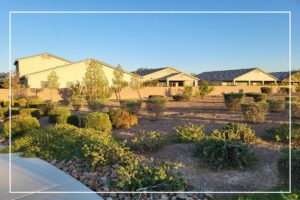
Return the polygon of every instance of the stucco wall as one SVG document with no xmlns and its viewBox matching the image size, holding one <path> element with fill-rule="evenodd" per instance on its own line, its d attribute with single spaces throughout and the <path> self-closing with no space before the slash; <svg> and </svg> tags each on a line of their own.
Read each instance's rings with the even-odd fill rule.
<svg viewBox="0 0 300 200">
<path fill-rule="evenodd" d="M 275 79 L 271 76 L 270 75 L 263 72 L 257 69 L 253 70 L 235 79 L 235 81 L 249 81 L 247 80 L 254 81 L 276 81 L 276 79 Z"/>
<path fill-rule="evenodd" d="M 46 54 L 42 54 L 44 55 L 35 56 L 22 59 L 21 58 L 18 62 L 17 68 L 20 76 L 40 71 L 58 66 L 69 64 L 69 62 L 50 56 Z"/>
<path fill-rule="evenodd" d="M 159 95 L 170 96 L 175 95 L 182 92 L 183 91 L 183 87 L 146 87 L 140 90 L 140 91 L 142 98 L 146 98 L 150 95 Z M 260 92 L 260 90 L 261 86 L 214 86 L 214 89 L 212 93 L 209 94 L 212 96 L 216 96 L 224 94 L 222 93 L 237 92 Z M 27 95 L 30 96 L 37 96 L 43 99 L 48 100 L 46 99 L 51 99 L 51 93 L 49 89 L 35 90 L 37 89 L 27 89 Z M 131 89 L 131 88 L 127 87 L 122 90 L 121 94 L 121 98 L 124 99 L 138 99 L 139 97 L 137 91 Z M 8 90 L 6 89 L 0 89 L 0 99 L 4 99 L 7 100 L 8 98 Z M 53 90 L 53 100 L 57 101 L 58 100 L 62 100 L 61 95 L 57 90 Z M 277 92 L 281 86 L 269 86 L 273 88 L 273 93 L 277 93 Z M 116 99 L 115 94 L 112 94 L 111 100 L 112 99 Z M 198 87 L 193 87 L 194 92 L 197 91 Z M 293 92 L 295 91 L 295 86 L 292 86 Z"/>
</svg>

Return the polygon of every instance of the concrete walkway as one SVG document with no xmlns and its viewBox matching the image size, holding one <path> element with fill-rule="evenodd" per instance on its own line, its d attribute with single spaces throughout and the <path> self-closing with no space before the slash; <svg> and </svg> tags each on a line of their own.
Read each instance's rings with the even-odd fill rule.
<svg viewBox="0 0 300 200">
<path fill-rule="evenodd" d="M 11 168 L 12 180 L 12 191 L 25 192 L 30 192 L 34 191 L 37 192 L 74 191 L 78 191 L 91 192 L 91 190 L 81 183 L 69 175 L 50 164 L 44 161 L 37 158 L 22 158 L 17 154 L 13 153 L 12 156 L 12 164 Z M 43 200 L 47 199 L 56 200 L 102 200 L 102 198 L 95 193 L 87 194 L 65 194 L 61 193 L 59 194 L 51 193 L 46 194 L 28 193 L 9 193 L 9 154 L 0 154 L 0 199 L 3 200 L 22 199 L 23 200 Z"/>
</svg>

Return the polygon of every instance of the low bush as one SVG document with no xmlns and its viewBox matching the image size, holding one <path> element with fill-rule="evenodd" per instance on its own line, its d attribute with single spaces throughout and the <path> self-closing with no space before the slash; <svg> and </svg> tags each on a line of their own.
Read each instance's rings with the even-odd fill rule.
<svg viewBox="0 0 300 200">
<path fill-rule="evenodd" d="M 174 95 L 173 98 L 175 101 L 189 101 L 190 99 L 190 97 L 185 95 L 183 95 L 177 94 L 179 95 Z"/>
<path fill-rule="evenodd" d="M 270 128 L 266 130 L 269 135 L 269 138 L 278 142 L 285 142 L 285 143 L 289 141 L 289 124 L 283 124 L 282 126 Z M 300 141 L 300 125 L 298 124 L 292 123 L 291 126 L 291 140 L 296 143 Z"/>
<path fill-rule="evenodd" d="M 64 106 L 69 106 L 70 105 L 70 101 L 66 99 L 62 99 L 64 100 L 59 100 L 58 103 L 58 105 L 63 107 Z"/>
<path fill-rule="evenodd" d="M 285 101 L 290 102 L 297 102 L 298 101 L 298 97 L 297 96 L 293 96 L 289 97 L 291 96 L 286 96 L 285 99 Z"/>
<path fill-rule="evenodd" d="M 67 124 L 73 125 L 79 127 L 79 123 L 80 125 L 79 121 L 79 117 L 75 115 L 70 115 L 67 119 Z"/>
<path fill-rule="evenodd" d="M 292 102 L 291 105 L 291 117 L 293 118 L 300 119 L 300 103 L 296 102 Z"/>
<path fill-rule="evenodd" d="M 196 156 L 200 158 L 203 163 L 208 166 L 215 169 L 244 169 L 252 166 L 256 163 L 256 158 L 254 154 L 250 149 L 248 144 L 245 144 L 239 141 L 226 140 L 209 138 L 202 139 L 197 145 Z"/>
<path fill-rule="evenodd" d="M 259 93 L 253 92 L 248 92 L 244 94 L 246 95 L 244 96 L 248 97 L 252 97 L 253 99 L 253 95 L 254 96 Z"/>
<path fill-rule="evenodd" d="M 44 100 L 40 99 L 29 99 L 27 102 L 27 107 L 30 108 L 38 108 L 44 106 L 46 106 L 47 105 Z"/>
<path fill-rule="evenodd" d="M 224 97 L 225 105 L 228 109 L 228 110 L 232 111 L 236 111 L 240 110 L 240 105 L 243 100 L 245 95 L 242 93 L 226 93 L 228 94 L 224 94 Z"/>
<path fill-rule="evenodd" d="M 166 138 L 165 134 L 161 133 L 157 131 L 149 131 L 147 132 L 143 132 L 138 135 L 137 135 L 131 140 L 132 144 L 132 146 L 131 148 L 135 150 L 150 151 L 154 151 L 160 149 L 166 142 Z"/>
<path fill-rule="evenodd" d="M 272 94 L 273 90 L 272 87 L 261 87 L 260 91 L 261 89 L 261 93 L 267 94 L 270 95 L 268 94 Z"/>
<path fill-rule="evenodd" d="M 130 118 L 130 125 L 133 126 L 138 125 L 138 118 L 137 114 L 130 114 L 129 112 Z"/>
<path fill-rule="evenodd" d="M 116 141 L 111 135 L 103 132 L 92 129 L 78 128 L 71 125 L 63 124 L 65 125 L 58 125 L 37 130 L 31 130 L 21 137 L 16 139 L 12 144 L 12 152 L 24 152 L 23 155 L 27 155 L 36 156 L 45 159 L 65 160 L 66 161 L 76 158 L 84 161 L 93 168 L 110 164 L 121 164 L 128 163 L 132 158 L 132 153 L 126 148 L 124 143 Z M 7 150 L 5 148 L 2 152 Z"/>
<path fill-rule="evenodd" d="M 24 108 L 26 109 L 21 109 L 20 111 L 20 115 L 23 116 L 25 115 L 34 117 L 38 119 L 41 117 L 41 113 L 39 109 L 37 108 Z"/>
<path fill-rule="evenodd" d="M 272 112 L 284 112 L 286 109 L 285 100 L 283 99 L 268 99 L 267 102 L 269 106 L 269 111 Z"/>
<path fill-rule="evenodd" d="M 256 136 L 255 131 L 251 129 L 251 128 L 248 124 L 244 123 L 228 123 L 220 130 L 214 130 L 212 135 L 211 136 L 211 137 L 216 139 L 231 140 L 239 140 L 246 143 L 254 143 L 258 141 L 259 140 Z"/>
<path fill-rule="evenodd" d="M 105 100 L 97 99 L 92 99 L 87 101 L 88 108 L 92 111 L 103 111 L 106 106 L 107 102 Z"/>
<path fill-rule="evenodd" d="M 152 118 L 158 118 L 164 115 L 164 113 L 166 109 L 167 104 L 167 100 L 164 98 L 149 98 L 146 103 L 147 111 L 151 114 Z"/>
<path fill-rule="evenodd" d="M 191 86 L 184 86 L 183 93 L 182 94 L 183 96 L 192 97 L 193 95 L 193 87 Z"/>
<path fill-rule="evenodd" d="M 148 165 L 143 164 L 143 165 L 139 164 L 137 160 L 123 167 L 120 167 L 117 171 L 119 178 L 117 182 L 115 182 L 116 187 L 122 190 L 129 191 L 135 191 L 137 190 L 142 191 L 141 188 L 145 191 L 182 191 L 187 189 L 187 185 L 186 181 L 183 176 L 178 173 L 179 164 L 172 164 L 166 163 L 162 164 L 158 163 L 151 163 Z"/>
<path fill-rule="evenodd" d="M 5 118 L 5 113 L 6 113 L 8 109 L 6 108 L 0 108 L 0 118 L 3 119 Z"/>
<path fill-rule="evenodd" d="M 211 86 L 210 86 L 208 82 L 204 80 L 200 82 L 199 85 L 198 90 L 199 88 L 199 94 L 201 98 L 203 98 L 213 91 L 215 89 Z"/>
<path fill-rule="evenodd" d="M 123 109 L 116 109 L 112 111 L 109 114 L 111 121 L 113 127 L 116 128 L 130 128 L 131 126 L 131 120 L 130 113 Z"/>
<path fill-rule="evenodd" d="M 268 95 L 266 94 L 260 93 L 256 93 L 258 94 L 253 95 L 254 102 L 266 102 Z"/>
<path fill-rule="evenodd" d="M 20 109 L 19 108 L 11 107 L 10 112 L 11 110 L 11 116 L 19 115 L 20 113 Z M 9 117 L 9 108 L 6 108 L 6 110 L 4 114 L 5 117 Z"/>
<path fill-rule="evenodd" d="M 260 102 L 256 103 L 243 103 L 241 104 L 242 112 L 243 116 L 245 121 L 255 123 L 263 123 L 265 120 L 265 116 L 267 115 L 268 111 L 268 104 L 263 102 Z"/>
<path fill-rule="evenodd" d="M 137 114 L 141 106 L 141 101 L 135 100 L 123 100 L 125 101 L 121 101 L 121 104 L 124 109 L 128 112 L 132 114 Z"/>
<path fill-rule="evenodd" d="M 150 95 L 149 94 L 148 99 L 153 98 L 166 98 L 162 95 Z"/>
<path fill-rule="evenodd" d="M 66 108 L 60 107 L 56 107 L 52 109 L 48 112 L 48 118 L 49 123 L 58 124 L 67 124 L 67 120 L 68 118 L 71 114 L 70 110 Z"/>
<path fill-rule="evenodd" d="M 105 113 L 97 112 L 92 112 L 94 113 L 89 113 L 85 115 L 82 119 L 82 127 L 86 128 L 90 128 L 107 133 L 110 133 L 112 129 L 112 126 L 109 115 Z"/>
<path fill-rule="evenodd" d="M 20 117 L 19 117 L 11 119 L 11 137 L 19 136 L 25 133 L 30 130 L 34 129 L 38 129 L 40 126 L 39 122 L 36 118 L 29 116 L 22 116 Z M 9 138 L 9 120 L 8 120 L 3 123 L 2 132 L 2 136 L 5 138 Z"/>
<path fill-rule="evenodd" d="M 19 106 L 24 107 L 28 106 L 27 105 L 27 99 L 25 98 L 21 98 L 16 100 L 17 101 Z"/>
<path fill-rule="evenodd" d="M 279 88 L 279 93 L 285 94 L 288 95 L 290 91 L 290 88 L 286 87 L 283 87 Z"/>
<path fill-rule="evenodd" d="M 296 187 L 300 185 L 300 147 L 298 146 L 299 147 L 295 147 L 291 148 L 291 174 L 292 174 L 291 178 L 292 186 Z M 289 162 L 290 164 L 289 149 L 287 148 L 282 150 L 283 154 L 283 157 L 279 162 L 282 171 L 288 180 L 289 174 Z M 299 190 L 299 187 L 298 188 Z"/>
<path fill-rule="evenodd" d="M 0 100 L 0 107 L 4 107 L 5 105 L 5 100 L 1 99 Z"/>
<path fill-rule="evenodd" d="M 83 105 L 84 103 L 84 99 L 79 97 L 75 97 L 77 98 L 72 98 L 71 103 L 72 103 L 72 107 L 73 107 L 75 111 L 79 111 Z"/>
<path fill-rule="evenodd" d="M 174 129 L 176 133 L 176 141 L 183 142 L 193 142 L 202 140 L 204 137 L 205 129 L 204 125 L 203 125 L 190 122 L 188 123 L 184 123 L 181 125 L 175 127 Z"/>
</svg>

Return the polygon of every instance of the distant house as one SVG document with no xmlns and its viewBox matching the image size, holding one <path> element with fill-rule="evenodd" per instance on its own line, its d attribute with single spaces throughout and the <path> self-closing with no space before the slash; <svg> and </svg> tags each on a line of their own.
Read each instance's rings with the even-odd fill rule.
<svg viewBox="0 0 300 200">
<path fill-rule="evenodd" d="M 198 84 L 198 78 L 180 71 L 171 67 L 165 67 L 163 68 L 143 69 L 136 71 L 132 72 L 142 77 L 143 82 L 147 85 L 147 84 L 153 86 L 168 86 L 172 87 L 183 86 L 197 86 Z"/>
<path fill-rule="evenodd" d="M 284 83 L 288 84 L 290 79 L 290 73 L 288 72 L 271 72 L 273 73 L 269 73 L 274 76 L 278 79 L 277 83 L 281 83 L 284 84 Z M 300 82 L 300 72 L 293 72 L 292 70 L 291 75 L 291 84 L 299 84 Z"/>
<path fill-rule="evenodd" d="M 240 85 L 244 86 L 257 85 L 265 85 L 274 84 L 277 82 L 277 78 L 274 76 L 264 71 L 259 68 L 249 68 L 247 69 L 226 70 L 222 71 L 213 71 L 200 73 L 200 74 L 196 76 L 202 81 L 204 80 L 209 82 L 210 84 L 217 85 Z"/>
<path fill-rule="evenodd" d="M 28 86 L 30 88 L 45 88 L 47 85 L 47 78 L 49 74 L 53 71 L 57 74 L 59 78 L 60 88 L 65 88 L 69 87 L 73 83 L 78 81 L 83 84 L 83 79 L 85 75 L 86 69 L 91 63 L 95 62 L 101 65 L 104 73 L 110 85 L 112 85 L 113 74 L 115 67 L 104 62 L 93 59 L 88 59 L 76 62 L 72 62 L 47 53 L 46 53 L 33 56 L 17 59 L 15 63 L 16 67 L 16 71 L 19 72 L 20 76 L 21 84 Z M 141 79 L 141 77 L 135 74 L 128 72 L 124 71 L 124 80 L 130 83 L 132 75 Z"/>
</svg>

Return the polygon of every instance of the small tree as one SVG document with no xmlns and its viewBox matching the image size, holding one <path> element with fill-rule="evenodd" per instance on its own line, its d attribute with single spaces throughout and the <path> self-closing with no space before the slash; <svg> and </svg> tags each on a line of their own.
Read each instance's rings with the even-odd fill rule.
<svg viewBox="0 0 300 200">
<path fill-rule="evenodd" d="M 47 88 L 50 89 L 51 93 L 51 100 L 53 100 L 53 89 L 58 89 L 60 84 L 59 83 L 59 78 L 56 73 L 57 72 L 53 71 L 48 75 L 47 80 Z"/>
<path fill-rule="evenodd" d="M 142 100 L 140 92 L 140 88 L 141 90 L 144 86 L 141 80 L 136 76 L 131 76 L 131 78 L 130 87 L 138 92 L 139 98 L 141 100 Z"/>
<path fill-rule="evenodd" d="M 115 90 L 116 96 L 119 101 L 121 100 L 121 94 L 120 94 L 122 89 L 127 86 L 128 86 L 128 82 L 124 80 L 124 72 L 120 65 L 118 65 L 118 67 L 114 70 L 113 74 L 114 76 L 112 80 L 113 84 L 113 89 Z"/>
<path fill-rule="evenodd" d="M 95 61 L 91 61 L 88 66 L 83 80 L 84 80 L 85 89 L 86 89 L 85 93 L 88 99 L 92 100 L 99 99 L 104 100 L 108 98 L 109 98 L 110 94 L 109 85 L 108 81 L 105 75 L 101 64 Z"/>
<path fill-rule="evenodd" d="M 14 71 L 15 72 L 11 72 L 11 90 L 12 90 L 11 97 L 11 102 L 13 102 L 14 98 L 14 96 L 19 94 L 20 90 L 22 87 L 21 83 L 20 82 L 19 74 L 18 73 Z M 10 75 L 9 73 L 4 73 L 6 74 L 2 74 L 1 81 L 2 81 L 2 85 L 1 86 L 6 89 L 9 89 L 10 87 L 9 77 Z"/>
<path fill-rule="evenodd" d="M 76 82 L 72 84 L 69 88 L 70 92 L 71 92 L 71 96 L 74 97 L 79 97 L 83 96 L 84 92 L 84 87 L 79 83 L 81 82 L 77 81 Z"/>
<path fill-rule="evenodd" d="M 201 97 L 202 98 L 203 98 L 207 95 L 213 91 L 213 87 L 209 86 L 208 82 L 204 80 L 203 82 L 202 80 L 199 86 L 199 93 Z"/>
</svg>

